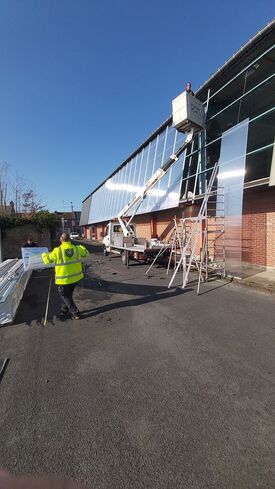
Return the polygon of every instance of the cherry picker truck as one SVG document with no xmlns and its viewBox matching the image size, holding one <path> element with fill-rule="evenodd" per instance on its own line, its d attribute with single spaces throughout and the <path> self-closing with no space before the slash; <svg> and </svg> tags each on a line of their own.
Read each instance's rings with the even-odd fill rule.
<svg viewBox="0 0 275 489">
<path fill-rule="evenodd" d="M 130 259 L 147 261 L 155 257 L 164 243 L 157 239 L 152 239 L 140 238 L 136 236 L 136 228 L 133 219 L 142 203 L 150 191 L 163 177 L 174 164 L 192 141 L 195 135 L 203 130 L 205 126 L 205 111 L 203 103 L 188 92 L 184 92 L 172 101 L 172 113 L 173 125 L 178 131 L 187 133 L 185 141 L 149 179 L 142 188 L 133 198 L 117 215 L 117 219 L 109 222 L 106 229 L 106 233 L 103 239 L 103 247 L 105 256 L 111 253 L 120 254 L 124 264 L 128 266 Z"/>
</svg>

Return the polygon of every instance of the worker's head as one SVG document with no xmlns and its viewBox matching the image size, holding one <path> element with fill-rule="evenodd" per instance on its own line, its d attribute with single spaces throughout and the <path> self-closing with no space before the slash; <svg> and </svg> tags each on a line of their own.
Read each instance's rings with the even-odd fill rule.
<svg viewBox="0 0 275 489">
<path fill-rule="evenodd" d="M 189 92 L 191 91 L 191 84 L 192 83 L 188 82 L 186 84 L 186 91 Z"/>
<path fill-rule="evenodd" d="M 33 241 L 33 240 L 32 236 L 28 236 L 27 241 L 30 245 Z"/>
<path fill-rule="evenodd" d="M 62 235 L 60 237 L 60 241 L 61 243 L 65 242 L 69 242 L 70 241 L 70 237 L 68 233 L 62 233 Z"/>
</svg>

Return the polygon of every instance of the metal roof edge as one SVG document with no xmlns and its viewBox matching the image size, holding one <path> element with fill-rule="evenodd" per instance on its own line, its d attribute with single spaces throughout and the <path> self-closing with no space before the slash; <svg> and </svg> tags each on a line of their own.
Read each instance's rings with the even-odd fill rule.
<svg viewBox="0 0 275 489">
<path fill-rule="evenodd" d="M 201 92 L 207 88 L 207 86 L 217 78 L 222 75 L 223 72 L 236 60 L 247 51 L 267 34 L 275 28 L 275 19 L 274 19 L 266 25 L 251 38 L 235 53 L 203 83 L 196 91 L 196 95 L 200 95 Z"/>
</svg>

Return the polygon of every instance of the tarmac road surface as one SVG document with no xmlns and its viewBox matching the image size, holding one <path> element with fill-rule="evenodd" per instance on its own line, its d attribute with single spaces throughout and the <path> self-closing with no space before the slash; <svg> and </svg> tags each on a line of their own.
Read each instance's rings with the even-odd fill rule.
<svg viewBox="0 0 275 489">
<path fill-rule="evenodd" d="M 43 327 L 49 280 L 48 272 L 33 273 L 14 325 L 0 329 L 0 358 L 10 357 L 10 362 L 0 385 L 0 466 L 16 474 L 44 474 L 81 482 L 94 489 L 206 489 L 272 489 L 275 485 L 275 308 L 274 297 L 219 281 L 202 286 L 202 295 L 197 296 L 195 284 L 191 283 L 185 291 L 175 288 L 168 290 L 165 270 L 156 267 L 151 278 L 144 278 L 146 266 L 134 265 L 128 269 L 122 265 L 119 256 L 110 260 L 95 252 L 82 287 L 77 288 L 75 299 L 83 312 L 81 321 L 58 321 L 59 298 L 54 287 L 51 292 L 48 321 Z"/>
</svg>

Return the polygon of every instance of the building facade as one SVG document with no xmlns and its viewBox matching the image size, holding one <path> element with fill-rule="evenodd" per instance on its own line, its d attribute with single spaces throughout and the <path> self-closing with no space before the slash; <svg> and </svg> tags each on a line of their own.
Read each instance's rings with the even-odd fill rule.
<svg viewBox="0 0 275 489">
<path fill-rule="evenodd" d="M 81 234 L 81 230 L 80 223 L 81 212 L 79 211 L 73 211 L 75 210 L 68 212 L 63 212 L 55 211 L 55 213 L 58 219 L 59 224 L 56 230 L 56 235 L 59 236 L 60 234 L 65 232 L 70 234 L 72 232 L 76 232 L 80 234 Z"/>
<path fill-rule="evenodd" d="M 275 20 L 258 33 L 231 58 L 196 91 L 195 96 L 204 103 L 207 113 L 205 130 L 198 134 L 178 160 L 159 183 L 151 191 L 138 210 L 135 220 L 138 237 L 157 237 L 164 239 L 174 216 L 181 217 L 196 215 L 214 165 L 218 161 L 224 177 L 224 183 L 231 196 L 228 213 L 238 216 L 241 260 L 245 263 L 268 267 L 275 267 L 275 153 L 274 149 L 275 125 Z M 102 240 L 107 222 L 115 218 L 119 212 L 152 175 L 184 141 L 185 135 L 176 131 L 172 126 L 172 120 L 169 118 L 141 145 L 97 188 L 83 201 L 80 224 L 83 228 L 88 239 Z"/>
</svg>

